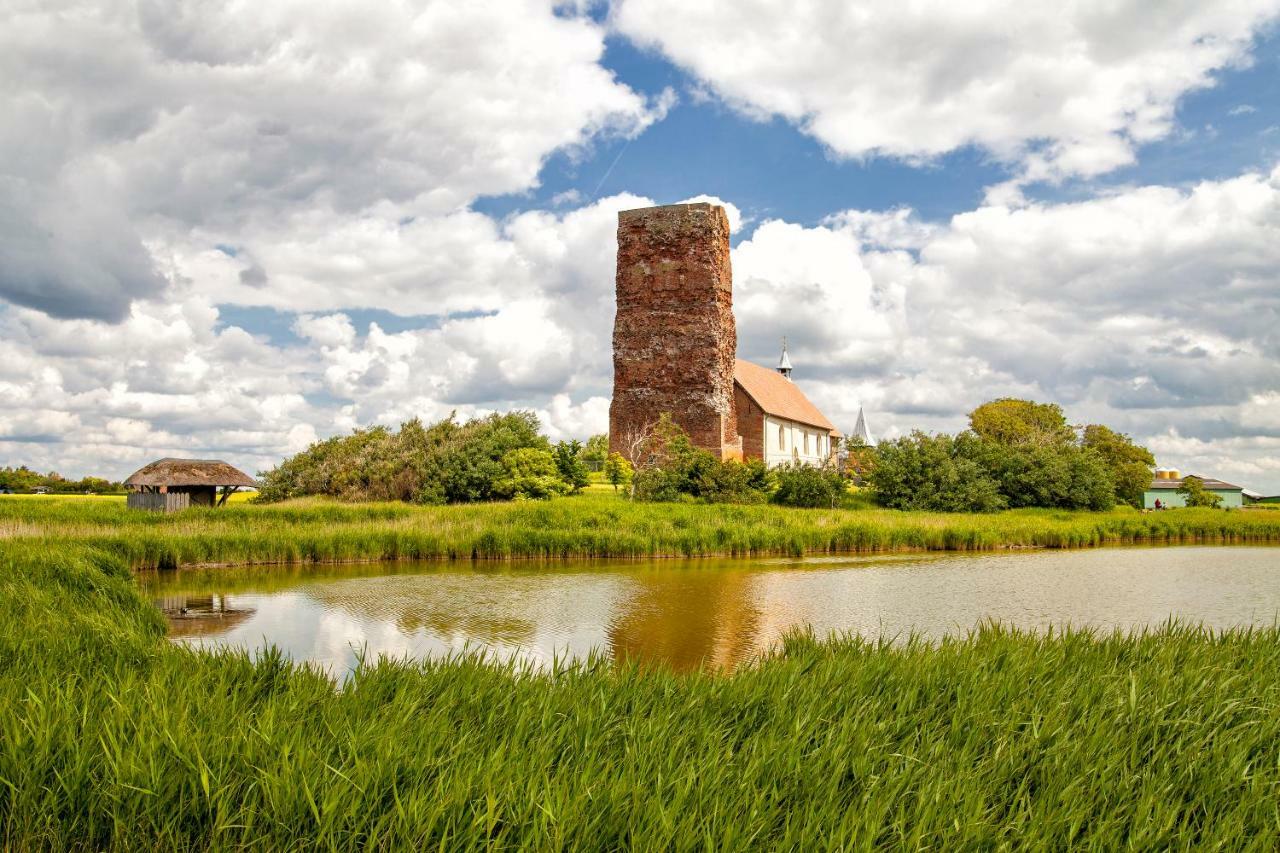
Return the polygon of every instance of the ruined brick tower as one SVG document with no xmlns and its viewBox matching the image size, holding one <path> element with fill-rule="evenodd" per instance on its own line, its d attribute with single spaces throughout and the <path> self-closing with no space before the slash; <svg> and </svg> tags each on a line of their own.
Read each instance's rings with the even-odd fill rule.
<svg viewBox="0 0 1280 853">
<path fill-rule="evenodd" d="M 742 441 L 737 432 L 734 383 L 736 330 L 733 313 L 728 219 L 723 207 L 697 203 L 628 210 L 619 214 L 616 285 L 617 307 L 613 337 L 614 385 L 610 414 L 610 450 L 628 454 L 630 440 L 667 412 L 686 431 L 695 445 L 723 458 L 742 458 Z"/>
</svg>

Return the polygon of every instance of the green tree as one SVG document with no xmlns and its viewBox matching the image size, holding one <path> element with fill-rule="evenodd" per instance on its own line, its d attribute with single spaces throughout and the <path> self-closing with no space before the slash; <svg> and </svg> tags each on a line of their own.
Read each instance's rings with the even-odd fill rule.
<svg viewBox="0 0 1280 853">
<path fill-rule="evenodd" d="M 696 495 L 707 502 L 726 503 L 761 503 L 765 501 L 772 480 L 770 471 L 762 460 L 752 459 L 741 462 L 734 460 L 718 461 L 712 458 L 712 463 L 703 470 L 696 486 Z"/>
<path fill-rule="evenodd" d="M 1092 450 L 1072 444 L 1049 446 L 1031 444 L 1012 446 L 981 439 L 973 433 L 963 433 L 956 437 L 955 455 L 973 460 L 993 479 L 1010 507 L 1034 507 L 1103 510 L 1115 504 L 1114 480 L 1102 457 Z"/>
<path fill-rule="evenodd" d="M 427 427 L 416 419 L 406 422 L 397 432 L 382 426 L 356 430 L 352 434 L 319 441 L 260 476 L 261 489 L 256 501 L 269 502 L 309 495 L 323 495 L 345 500 L 397 500 L 436 504 L 492 500 L 500 496 L 493 487 L 509 475 L 502 459 L 511 450 L 527 447 L 549 452 L 550 444 L 539 432 L 537 417 L 529 412 L 515 412 L 458 422 L 454 416 Z"/>
<path fill-rule="evenodd" d="M 771 498 L 773 502 L 787 506 L 816 508 L 821 507 L 834 507 L 845 493 L 846 481 L 837 469 L 827 466 L 820 467 L 798 463 L 790 463 L 777 468 L 773 473 L 776 489 Z"/>
<path fill-rule="evenodd" d="M 511 499 L 546 499 L 568 492 L 570 487 L 561 476 L 554 455 L 546 450 L 530 447 L 521 447 L 506 452 L 500 460 L 505 473 L 493 483 L 493 492 L 500 497 Z"/>
<path fill-rule="evenodd" d="M 1134 443 L 1128 435 L 1118 433 L 1103 425 L 1092 424 L 1085 427 L 1082 444 L 1099 455 L 1110 470 L 1117 500 L 1141 508 L 1144 493 L 1151 483 L 1151 470 L 1155 464 L 1155 458 L 1147 448 Z"/>
<path fill-rule="evenodd" d="M 1195 475 L 1184 478 L 1177 491 L 1183 496 L 1186 507 L 1198 507 L 1215 508 L 1219 506 L 1222 500 L 1221 496 L 1204 488 L 1203 481 Z"/>
<path fill-rule="evenodd" d="M 464 425 L 453 444 L 439 458 L 444 502 L 454 503 L 490 500 L 497 496 L 492 487 L 505 473 L 501 460 L 508 451 L 523 448 L 531 448 L 549 451 L 549 441 L 539 433 L 539 422 L 532 412 L 514 412 L 504 415 L 494 414 L 482 419 L 473 420 Z"/>
<path fill-rule="evenodd" d="M 25 466 L 0 468 L 0 488 L 8 489 L 15 492 L 28 491 L 44 483 L 44 477 L 40 474 Z"/>
<path fill-rule="evenodd" d="M 607 434 L 599 434 L 590 436 L 581 451 L 581 460 L 593 470 L 602 470 L 609 455 L 609 438 Z"/>
<path fill-rule="evenodd" d="M 868 480 L 871 472 L 875 465 L 876 455 L 876 448 L 868 444 L 859 436 L 850 436 L 844 440 L 845 457 L 844 466 L 844 475 L 858 485 L 864 485 Z"/>
<path fill-rule="evenodd" d="M 604 473 L 609 483 L 613 485 L 616 493 L 620 485 L 630 484 L 634 471 L 630 463 L 619 453 L 615 452 L 608 455 L 604 464 Z"/>
<path fill-rule="evenodd" d="M 1013 398 L 1002 398 L 982 404 L 968 415 L 972 431 L 984 439 L 1007 446 L 1060 446 L 1075 442 L 1074 430 L 1068 425 L 1061 407 L 1055 404 L 1041 403 Z"/>
<path fill-rule="evenodd" d="M 915 510 L 988 512 L 1004 508 L 1007 501 L 1000 493 L 994 480 L 978 463 L 965 455 L 963 445 L 957 447 L 957 439 L 944 434 L 930 435 L 917 431 L 908 436 L 880 443 L 877 448 L 877 460 L 869 479 L 881 505 L 896 509 Z"/>
<path fill-rule="evenodd" d="M 632 496 L 637 500 L 661 502 L 678 501 L 729 502 L 749 503 L 764 501 L 768 480 L 768 473 L 763 463 L 756 461 L 745 463 L 717 460 L 710 452 L 694 447 L 683 429 L 664 413 L 637 444 L 633 452 Z"/>
<path fill-rule="evenodd" d="M 559 475 L 569 487 L 571 491 L 576 493 L 589 484 L 588 470 L 582 459 L 583 446 L 578 440 L 572 440 L 567 442 L 563 441 L 556 444 L 552 452 Z"/>
</svg>

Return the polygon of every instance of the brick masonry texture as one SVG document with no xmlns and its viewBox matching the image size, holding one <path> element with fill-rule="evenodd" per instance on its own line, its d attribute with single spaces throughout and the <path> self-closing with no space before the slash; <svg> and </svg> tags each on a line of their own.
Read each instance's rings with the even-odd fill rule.
<svg viewBox="0 0 1280 853">
<path fill-rule="evenodd" d="M 619 214 L 617 272 L 617 311 L 613 335 L 614 388 L 610 411 L 610 449 L 627 455 L 630 439 L 667 412 L 686 431 L 695 445 L 724 458 L 742 458 L 742 441 L 737 432 L 734 378 L 736 328 L 733 313 L 728 220 L 723 207 L 699 203 L 623 211 Z"/>
<path fill-rule="evenodd" d="M 764 432 L 764 412 L 741 388 L 735 386 L 735 405 L 739 432 L 743 443 L 742 448 L 743 457 L 750 459 L 765 459 Z"/>
</svg>

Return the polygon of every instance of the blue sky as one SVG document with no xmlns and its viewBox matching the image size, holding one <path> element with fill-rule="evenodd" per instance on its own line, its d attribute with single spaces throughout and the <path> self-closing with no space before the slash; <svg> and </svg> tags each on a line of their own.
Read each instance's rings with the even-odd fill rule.
<svg viewBox="0 0 1280 853">
<path fill-rule="evenodd" d="M 392 8 L 285 1 L 254 11 L 190 4 L 48 4 L 7 13 L 0 35 L 0 240 L 0 463 L 122 476 L 157 455 L 217 455 L 257 471 L 318 439 L 364 425 L 529 407 L 556 439 L 603 431 L 610 392 L 614 231 L 618 209 L 706 196 L 731 211 L 740 356 L 769 362 L 786 334 L 802 388 L 844 429 L 864 407 L 877 435 L 962 428 L 973 405 L 1003 394 L 1060 402 L 1074 421 L 1110 423 L 1149 445 L 1161 462 L 1280 493 L 1280 1 L 948 4 L 814 1 L 798 4 L 624 0 L 584 2 L 419 0 Z"/>
<path fill-rule="evenodd" d="M 572 190 L 587 201 L 619 191 L 637 192 L 667 204 L 702 193 L 732 200 L 752 219 L 777 218 L 812 226 L 831 214 L 845 209 L 882 210 L 908 206 L 927 219 L 944 219 L 980 205 L 986 187 L 1010 178 L 1012 169 L 976 146 L 967 146 L 925 164 L 911 165 L 888 157 L 842 158 L 784 119 L 753 120 L 715 100 L 692 97 L 700 83 L 659 54 L 615 35 L 609 39 L 602 63 L 633 89 L 655 96 L 669 86 L 682 96 L 666 118 L 635 139 L 599 143 L 586 152 L 558 153 L 547 159 L 536 188 L 517 194 L 477 199 L 474 208 L 496 216 L 552 206 L 557 196 Z M 1107 188 L 1133 184 L 1184 184 L 1233 176 L 1249 170 L 1268 170 L 1280 157 L 1280 37 L 1274 26 L 1257 38 L 1249 67 L 1217 72 L 1214 86 L 1190 92 L 1177 101 L 1177 133 L 1142 146 L 1136 163 L 1090 180 L 1072 180 L 1059 185 L 1033 184 L 1025 194 L 1035 200 L 1058 201 L 1093 196 Z"/>
</svg>

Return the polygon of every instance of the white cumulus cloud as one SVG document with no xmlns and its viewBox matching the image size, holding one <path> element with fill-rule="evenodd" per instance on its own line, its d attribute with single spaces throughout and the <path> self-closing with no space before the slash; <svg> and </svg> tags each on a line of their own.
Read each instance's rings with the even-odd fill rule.
<svg viewBox="0 0 1280 853">
<path fill-rule="evenodd" d="M 973 144 L 1020 168 L 1023 180 L 1096 175 L 1133 161 L 1136 146 L 1166 136 L 1174 126 L 1177 101 L 1187 92 L 1212 85 L 1214 72 L 1247 63 L 1253 36 L 1280 15 L 1276 0 L 1234 0 L 1211 3 L 1182 0 L 1155 4 L 1133 0 L 1100 4 L 1075 0 L 1050 5 L 1002 0 L 904 3 L 879 0 L 805 0 L 793 3 L 744 3 L 731 0 L 620 0 L 612 6 L 612 25 L 637 42 L 657 48 L 734 107 L 756 117 L 785 117 L 843 157 L 890 156 L 918 162 Z"/>
<path fill-rule="evenodd" d="M 528 190 L 551 152 L 581 148 L 601 134 L 633 135 L 661 116 L 672 102 L 668 92 L 649 103 L 601 65 L 605 32 L 589 18 L 560 11 L 551 0 L 490 0 L 461 4 L 439 0 L 400 4 L 275 2 L 50 2 L 8 4 L 0 32 L 0 282 L 0 297 L 59 316 L 123 320 L 133 300 L 160 297 L 170 281 L 194 281 L 229 299 L 315 310 L 365 304 L 361 291 L 409 291 L 411 260 L 422 271 L 421 291 L 447 311 L 493 304 L 496 296 L 468 270 L 489 271 L 503 259 L 450 254 L 478 223 L 463 210 L 476 196 Z"/>
</svg>

